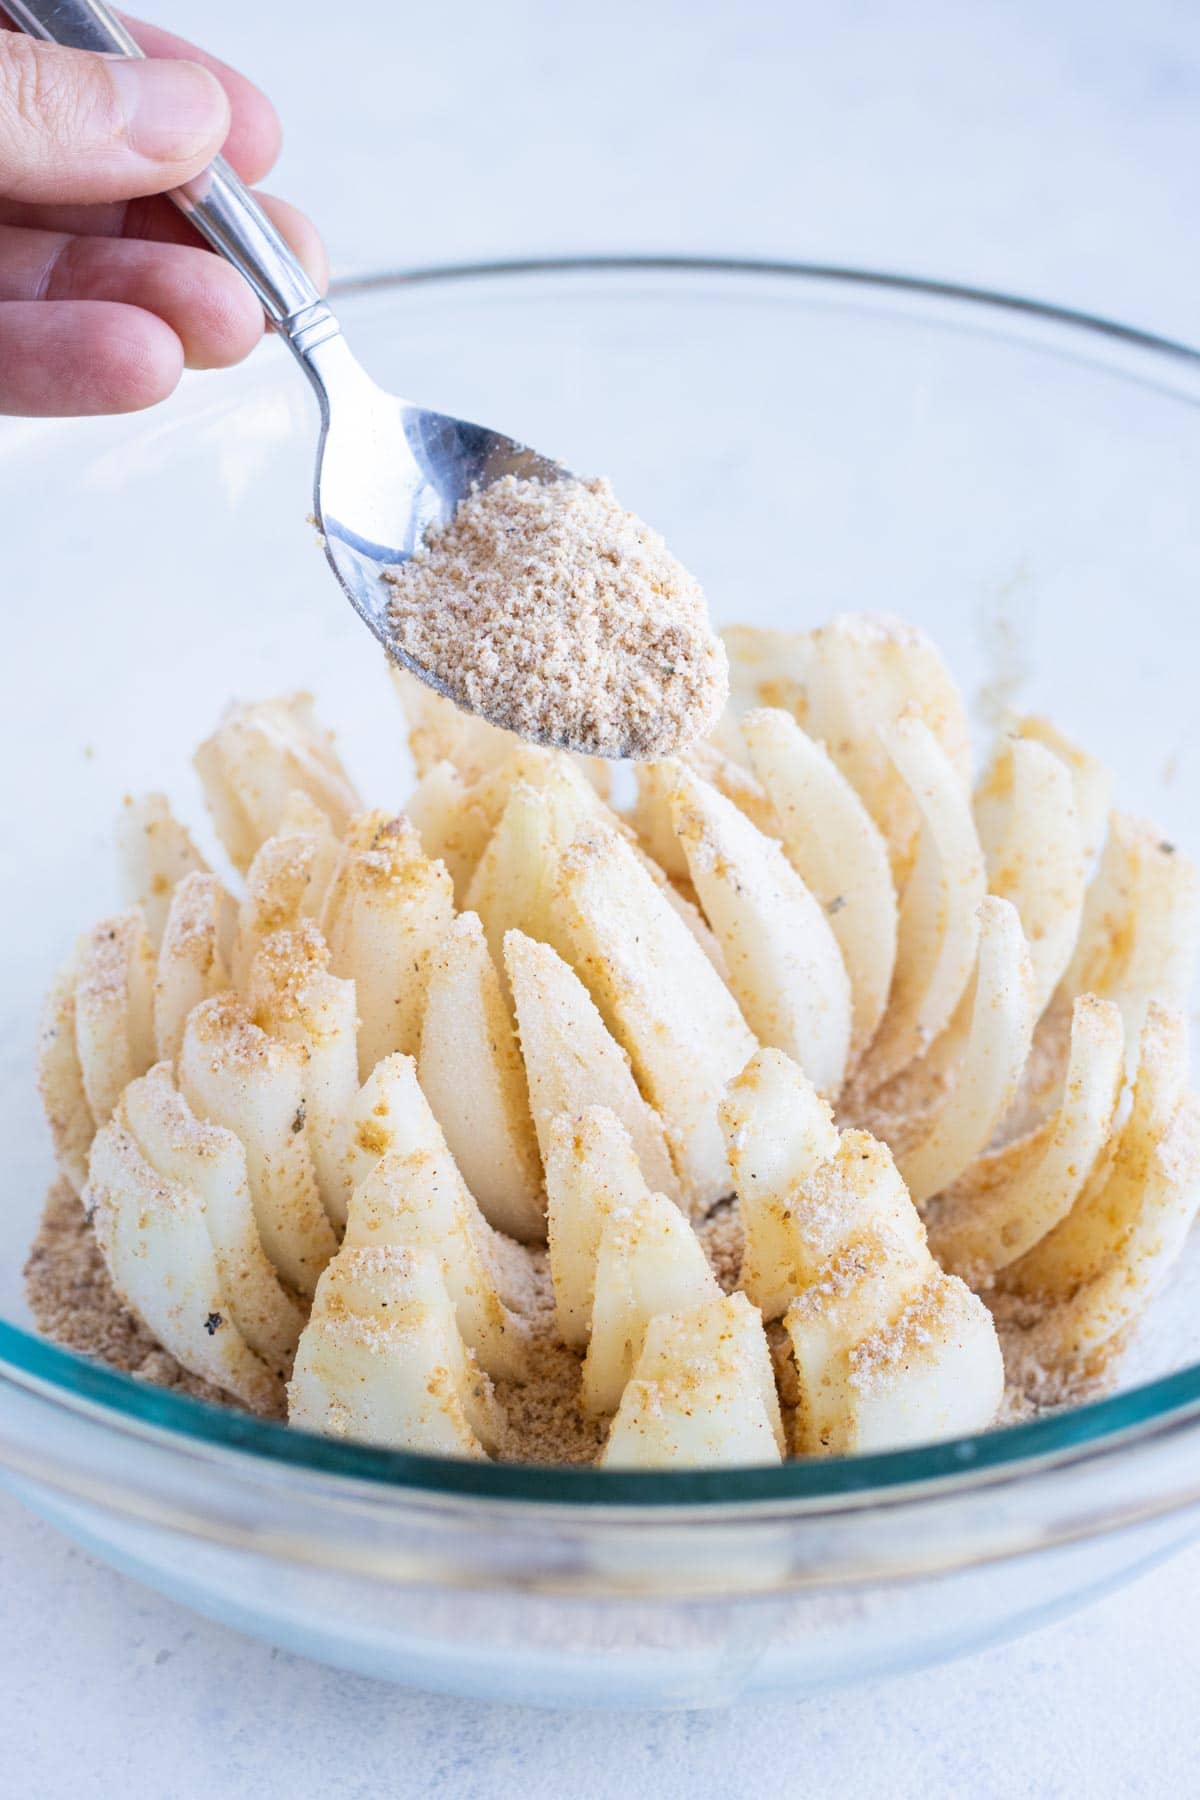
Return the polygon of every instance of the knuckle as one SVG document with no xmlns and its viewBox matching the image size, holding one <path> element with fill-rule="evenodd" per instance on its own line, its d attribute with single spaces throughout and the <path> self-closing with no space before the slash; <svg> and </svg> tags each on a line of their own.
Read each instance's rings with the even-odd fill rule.
<svg viewBox="0 0 1200 1800">
<path fill-rule="evenodd" d="M 44 160 L 52 148 L 74 146 L 84 138 L 109 137 L 116 123 L 111 86 L 107 79 L 95 80 L 88 65 L 94 60 L 36 41 L 18 32 L 0 33 L 0 162 L 8 170 Z"/>
<path fill-rule="evenodd" d="M 61 83 L 52 71 L 52 66 L 32 39 L 15 35 L 5 40 L 0 55 L 0 83 L 5 109 L 11 121 L 27 128 L 38 128 L 62 115 Z"/>
</svg>

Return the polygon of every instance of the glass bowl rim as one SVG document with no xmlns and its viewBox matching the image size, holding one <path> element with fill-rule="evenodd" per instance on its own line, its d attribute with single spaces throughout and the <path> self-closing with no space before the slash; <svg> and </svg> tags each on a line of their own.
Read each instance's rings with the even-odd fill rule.
<svg viewBox="0 0 1200 1800">
<path fill-rule="evenodd" d="M 724 1508 L 764 1502 L 857 1506 L 876 1498 L 901 1499 L 933 1484 L 941 1488 L 1051 1468 L 1085 1455 L 1124 1448 L 1159 1431 L 1185 1428 L 1200 1417 L 1200 1362 L 1108 1397 L 1042 1418 L 915 1448 L 827 1459 L 801 1459 L 764 1467 L 665 1472 L 479 1462 L 343 1443 L 145 1384 L 0 1319 L 0 1382 L 102 1422 L 110 1428 L 195 1452 L 204 1448 L 396 1492 L 401 1495 L 627 1508 Z M 745 257 L 589 253 L 388 269 L 338 279 L 329 290 L 334 301 L 432 286 L 495 280 L 586 275 L 733 276 L 856 289 L 877 299 L 890 294 L 961 306 L 981 332 L 988 313 L 1048 326 L 1200 370 L 1200 348 L 1095 313 L 966 283 L 855 266 Z"/>
</svg>

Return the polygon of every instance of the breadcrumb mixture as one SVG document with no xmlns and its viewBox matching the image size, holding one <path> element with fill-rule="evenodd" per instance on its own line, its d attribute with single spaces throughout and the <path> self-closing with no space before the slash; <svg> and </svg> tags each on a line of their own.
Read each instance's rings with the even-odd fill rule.
<svg viewBox="0 0 1200 1800">
<path fill-rule="evenodd" d="M 520 1252 L 527 1261 L 528 1277 L 521 1298 L 521 1312 L 529 1332 L 523 1381 L 501 1380 L 493 1384 L 505 1416 L 505 1428 L 495 1453 L 498 1461 L 591 1464 L 597 1460 L 605 1437 L 602 1423 L 582 1408 L 582 1355 L 558 1342 L 547 1250 L 531 1249 Z"/>
<path fill-rule="evenodd" d="M 449 523 L 431 530 L 411 561 L 384 573 L 393 591 L 388 613 L 395 646 L 436 677 L 455 702 L 528 739 L 613 756 L 653 759 L 672 755 L 711 730 L 729 692 L 726 653 L 709 626 L 703 593 L 694 578 L 673 558 L 662 537 L 619 504 L 606 480 L 541 482 L 509 475 L 465 498 Z"/>
<path fill-rule="evenodd" d="M 39 1331 L 53 1341 L 147 1382 L 222 1406 L 238 1406 L 230 1397 L 184 1369 L 124 1307 L 113 1287 L 81 1204 L 66 1180 L 58 1180 L 48 1194 L 40 1228 L 25 1269 L 27 1297 Z M 501 1239 L 507 1287 L 529 1332 L 523 1381 L 499 1380 L 494 1386 L 507 1421 L 495 1454 L 499 1461 L 590 1465 L 598 1461 L 606 1426 L 582 1407 L 582 1355 L 558 1342 L 547 1252 Z M 1023 1350 L 1021 1321 L 1001 1311 L 997 1321 L 1009 1380 L 998 1424 L 1009 1424 L 1084 1401 L 1112 1386 L 1115 1360 L 1075 1378 L 1068 1390 L 1061 1374 L 1031 1362 Z M 720 1202 L 695 1229 L 723 1291 L 734 1292 L 740 1275 L 743 1241 L 736 1200 Z M 790 1342 L 778 1321 L 767 1328 L 787 1429 L 798 1398 Z"/>
<path fill-rule="evenodd" d="M 216 1387 L 183 1369 L 121 1302 L 111 1282 L 100 1248 L 80 1201 L 65 1178 L 58 1179 L 49 1190 L 39 1230 L 24 1270 L 27 1298 L 40 1333 L 66 1348 L 99 1360 L 138 1379 L 215 1404 L 236 1407 L 236 1402 Z"/>
</svg>

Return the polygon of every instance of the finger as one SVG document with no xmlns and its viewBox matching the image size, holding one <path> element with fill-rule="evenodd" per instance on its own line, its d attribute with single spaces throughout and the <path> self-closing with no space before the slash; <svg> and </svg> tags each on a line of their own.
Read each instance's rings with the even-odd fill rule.
<svg viewBox="0 0 1200 1800">
<path fill-rule="evenodd" d="M 0 226 L 0 302 L 38 300 L 51 303 L 67 301 L 111 302 L 140 307 L 168 324 L 182 343 L 186 364 L 195 368 L 225 367 L 239 361 L 253 349 L 263 332 L 263 315 L 253 292 L 231 266 L 195 247 L 95 238 L 85 238 Z"/>
<path fill-rule="evenodd" d="M 147 56 L 182 60 L 201 65 L 216 77 L 227 94 L 232 117 L 221 153 L 244 182 L 255 183 L 262 181 L 278 158 L 282 128 L 272 103 L 253 82 L 208 52 L 171 33 L 127 15 L 119 15 Z M 64 223 L 62 229 L 77 229 L 72 224 Z M 0 12 L 0 26 L 7 16 Z"/>
<path fill-rule="evenodd" d="M 147 56 L 173 58 L 199 64 L 215 75 L 227 94 L 231 111 L 230 128 L 221 152 L 244 182 L 252 184 L 262 181 L 278 158 L 282 131 L 274 107 L 260 89 L 240 73 L 198 47 L 158 27 L 127 16 L 124 21 Z"/>
<path fill-rule="evenodd" d="M 139 308 L 104 302 L 66 302 L 51 304 L 36 301 L 0 304 L 0 412 L 28 416 L 68 416 L 135 411 L 164 400 L 176 386 L 183 367 L 183 346 L 168 324 Z"/>
<path fill-rule="evenodd" d="M 115 205 L 90 207 L 40 205 L 30 206 L 0 200 L 0 223 L 83 236 L 120 236 L 158 242 L 194 245 L 200 240 L 186 219 L 170 201 L 156 195 Z M 328 265 L 321 239 L 307 217 L 290 204 L 273 196 L 260 193 L 256 196 L 284 236 L 321 292 L 328 283 Z"/>
<path fill-rule="evenodd" d="M 24 202 L 102 202 L 161 192 L 193 178 L 219 150 L 230 126 L 230 106 L 224 88 L 208 70 L 189 62 L 104 57 L 40 42 L 17 32 L 0 32 L 0 194 Z"/>
</svg>

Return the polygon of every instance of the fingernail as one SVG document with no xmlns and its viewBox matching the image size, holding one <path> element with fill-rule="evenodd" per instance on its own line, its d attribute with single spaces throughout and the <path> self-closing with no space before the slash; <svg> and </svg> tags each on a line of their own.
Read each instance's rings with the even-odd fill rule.
<svg viewBox="0 0 1200 1800">
<path fill-rule="evenodd" d="M 109 66 L 125 120 L 125 136 L 132 149 L 144 158 L 161 163 L 188 162 L 210 150 L 215 155 L 229 126 L 229 105 L 223 89 L 215 77 L 199 65 L 179 60 L 113 60 Z"/>
</svg>

